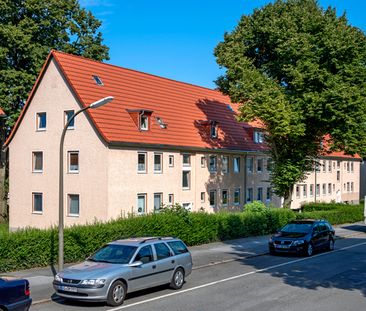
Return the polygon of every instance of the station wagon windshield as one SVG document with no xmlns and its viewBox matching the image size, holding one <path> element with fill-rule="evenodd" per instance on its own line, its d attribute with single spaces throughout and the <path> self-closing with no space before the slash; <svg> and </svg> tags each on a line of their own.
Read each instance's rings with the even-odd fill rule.
<svg viewBox="0 0 366 311">
<path fill-rule="evenodd" d="M 312 225 L 311 223 L 291 223 L 289 224 L 288 224 L 281 229 L 282 232 L 291 233 L 307 233 L 311 231 Z"/>
<path fill-rule="evenodd" d="M 87 260 L 95 262 L 103 262 L 121 264 L 128 264 L 131 259 L 137 248 L 138 247 L 126 245 L 108 244 L 103 247 L 94 254 L 87 259 Z"/>
</svg>

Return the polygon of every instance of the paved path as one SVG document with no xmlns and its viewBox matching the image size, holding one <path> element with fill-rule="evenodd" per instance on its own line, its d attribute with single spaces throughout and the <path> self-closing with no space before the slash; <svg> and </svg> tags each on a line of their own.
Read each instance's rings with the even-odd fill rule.
<svg viewBox="0 0 366 311">
<path fill-rule="evenodd" d="M 216 265 L 221 263 L 235 261 L 239 259 L 244 259 L 263 255 L 267 253 L 267 248 L 268 236 L 259 236 L 213 243 L 190 247 L 193 259 L 194 269 L 198 269 L 212 265 Z M 5 274 L 17 277 L 26 278 L 30 281 L 31 293 L 33 300 L 33 305 L 44 302 L 49 301 L 54 293 L 52 285 L 54 270 L 49 267 L 44 268 L 37 268 L 7 273 Z M 366 233 L 366 225 L 362 223 L 355 223 L 335 227 L 337 239 L 341 238 L 355 236 L 361 234 Z"/>
</svg>

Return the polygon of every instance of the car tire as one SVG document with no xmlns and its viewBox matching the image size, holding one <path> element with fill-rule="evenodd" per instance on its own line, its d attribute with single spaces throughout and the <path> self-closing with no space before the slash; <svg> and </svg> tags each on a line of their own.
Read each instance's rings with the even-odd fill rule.
<svg viewBox="0 0 366 311">
<path fill-rule="evenodd" d="M 182 288 L 183 285 L 185 280 L 184 270 L 181 268 L 177 268 L 179 269 L 176 269 L 173 275 L 170 283 L 170 287 L 173 289 L 177 289 L 175 290 Z"/>
<path fill-rule="evenodd" d="M 116 280 L 111 286 L 108 293 L 107 300 L 107 304 L 110 306 L 119 306 L 119 305 L 123 304 L 126 294 L 126 290 L 127 290 L 126 286 L 122 281 Z"/>
<path fill-rule="evenodd" d="M 314 248 L 312 243 L 309 243 L 306 248 L 305 254 L 309 257 L 313 255 L 314 251 Z"/>
<path fill-rule="evenodd" d="M 334 239 L 330 238 L 327 245 L 327 250 L 329 251 L 333 251 L 335 246 L 335 242 Z"/>
<path fill-rule="evenodd" d="M 269 254 L 272 255 L 276 255 L 276 254 L 275 250 L 270 248 L 269 250 Z"/>
</svg>

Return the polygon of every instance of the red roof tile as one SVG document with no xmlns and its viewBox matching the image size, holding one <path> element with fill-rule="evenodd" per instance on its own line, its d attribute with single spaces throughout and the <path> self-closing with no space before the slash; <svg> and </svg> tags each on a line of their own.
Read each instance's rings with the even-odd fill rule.
<svg viewBox="0 0 366 311">
<path fill-rule="evenodd" d="M 1 107 L 0 108 L 0 116 L 4 116 L 5 114 Z"/>
</svg>

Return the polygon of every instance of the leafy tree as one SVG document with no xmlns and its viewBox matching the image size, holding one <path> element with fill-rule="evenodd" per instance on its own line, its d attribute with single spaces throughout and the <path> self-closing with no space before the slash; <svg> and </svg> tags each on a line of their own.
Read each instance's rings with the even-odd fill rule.
<svg viewBox="0 0 366 311">
<path fill-rule="evenodd" d="M 55 49 L 79 55 L 98 60 L 109 59 L 108 52 L 108 47 L 102 44 L 102 36 L 98 29 L 102 23 L 94 17 L 91 12 L 81 8 L 77 0 L 0 0 L 0 105 L 8 117 L 6 126 L 13 126 L 42 66 L 47 55 L 51 49 Z"/>
<path fill-rule="evenodd" d="M 349 154 L 365 154 L 366 140 L 366 45 L 365 35 L 360 29 L 350 26 L 345 15 L 337 17 L 335 8 L 322 9 L 316 0 L 278 0 L 254 11 L 251 15 L 243 16 L 235 29 L 230 33 L 226 33 L 223 41 L 216 46 L 215 53 L 218 64 L 226 68 L 226 73 L 215 81 L 222 92 L 229 95 L 232 101 L 240 103 L 240 120 L 245 121 L 260 120 L 266 129 L 266 140 L 273 160 L 271 178 L 276 194 L 285 197 L 285 203 L 289 206 L 294 184 L 306 178 L 307 172 L 313 168 L 316 158 L 323 154 L 325 149 L 329 151 L 342 150 Z M 325 139 L 327 148 L 321 147 Z"/>
</svg>

